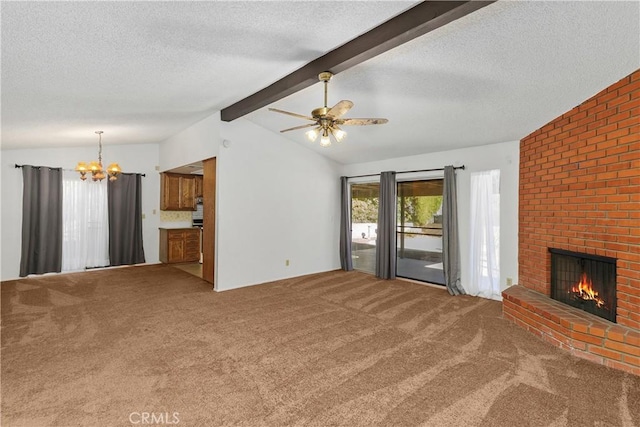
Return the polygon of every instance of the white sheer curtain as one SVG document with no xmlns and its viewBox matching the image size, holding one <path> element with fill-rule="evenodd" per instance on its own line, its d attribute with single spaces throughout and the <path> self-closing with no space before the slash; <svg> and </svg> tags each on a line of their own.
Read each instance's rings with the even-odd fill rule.
<svg viewBox="0 0 640 427">
<path fill-rule="evenodd" d="M 62 260 L 62 271 L 73 271 L 82 270 L 88 267 L 109 266 L 109 255 L 107 195 L 107 181 L 81 181 L 77 173 L 73 171 L 63 171 L 63 237 Z"/>
<path fill-rule="evenodd" d="M 468 290 L 470 294 L 493 299 L 501 299 L 500 284 L 500 263 L 499 256 L 500 250 L 499 246 L 500 238 L 500 170 L 495 170 L 471 173 L 471 208 L 470 213 L 471 221 L 470 240 L 471 244 L 470 269 L 470 285 Z"/>
</svg>

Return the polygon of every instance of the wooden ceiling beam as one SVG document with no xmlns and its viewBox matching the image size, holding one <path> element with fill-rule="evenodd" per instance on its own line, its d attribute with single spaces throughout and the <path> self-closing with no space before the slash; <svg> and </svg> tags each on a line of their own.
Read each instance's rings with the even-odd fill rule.
<svg viewBox="0 0 640 427">
<path fill-rule="evenodd" d="M 221 119 L 228 122 L 243 116 L 312 85 L 318 82 L 318 74 L 324 71 L 329 71 L 335 74 L 354 66 L 467 15 L 495 1 L 424 1 L 337 48 L 314 60 L 265 88 L 221 110 Z"/>
</svg>

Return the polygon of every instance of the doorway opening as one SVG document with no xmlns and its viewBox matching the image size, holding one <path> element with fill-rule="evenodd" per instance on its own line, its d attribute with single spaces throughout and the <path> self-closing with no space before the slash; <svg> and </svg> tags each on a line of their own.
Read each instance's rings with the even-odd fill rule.
<svg viewBox="0 0 640 427">
<path fill-rule="evenodd" d="M 372 274 L 375 274 L 377 228 L 379 189 L 379 182 L 373 183 L 351 184 L 351 226 L 352 240 L 351 244 L 353 268 L 357 270 Z"/>
<path fill-rule="evenodd" d="M 444 286 L 445 281 L 442 260 L 442 203 L 443 179 L 430 179 L 397 182 L 396 276 Z M 371 274 L 375 274 L 377 232 L 378 228 L 379 182 L 351 184 L 351 242 L 353 268 Z"/>
<path fill-rule="evenodd" d="M 422 180 L 398 182 L 397 187 L 396 276 L 441 285 L 445 285 L 442 254 L 442 207 L 443 179 L 431 179 L 429 180 Z"/>
</svg>

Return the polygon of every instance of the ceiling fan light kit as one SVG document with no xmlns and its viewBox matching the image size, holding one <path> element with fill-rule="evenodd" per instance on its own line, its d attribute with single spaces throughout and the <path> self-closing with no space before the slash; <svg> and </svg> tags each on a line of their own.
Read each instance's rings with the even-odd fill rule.
<svg viewBox="0 0 640 427">
<path fill-rule="evenodd" d="M 314 129 L 307 131 L 305 134 L 307 138 L 310 142 L 315 142 L 319 134 L 319 133 L 317 129 Z"/>
<path fill-rule="evenodd" d="M 329 71 L 318 74 L 318 79 L 324 83 L 324 106 L 313 110 L 310 116 L 294 113 L 274 108 L 269 108 L 270 111 L 288 115 L 295 117 L 313 121 L 313 123 L 286 129 L 280 131 L 281 133 L 310 127 L 314 128 L 304 133 L 310 142 L 315 142 L 320 135 L 320 146 L 325 147 L 332 145 L 332 139 L 339 143 L 346 137 L 347 133 L 338 126 L 341 125 L 364 125 L 383 124 L 389 121 L 383 118 L 343 118 L 341 117 L 353 107 L 353 102 L 348 100 L 343 100 L 339 102 L 330 109 L 327 104 L 328 83 L 334 75 Z"/>
</svg>

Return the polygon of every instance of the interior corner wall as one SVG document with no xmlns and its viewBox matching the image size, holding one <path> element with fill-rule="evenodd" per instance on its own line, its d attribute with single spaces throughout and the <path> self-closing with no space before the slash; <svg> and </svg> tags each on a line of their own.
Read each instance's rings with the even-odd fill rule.
<svg viewBox="0 0 640 427">
<path fill-rule="evenodd" d="M 339 165 L 297 144 L 254 124 L 246 119 L 238 119 L 228 123 L 221 123 L 221 137 L 229 142 L 228 147 L 221 147 L 217 160 L 217 267 L 216 290 L 220 291 L 292 277 L 340 268 L 338 248 L 339 244 L 339 206 L 340 198 Z"/>
<path fill-rule="evenodd" d="M 0 196 L 2 213 L 0 230 L 1 244 L 0 281 L 19 278 L 19 271 L 21 248 L 22 200 L 23 182 L 21 168 L 15 168 L 15 164 L 25 164 L 37 166 L 61 167 L 65 169 L 73 169 L 78 161 L 90 161 L 97 157 L 97 146 L 84 147 L 45 149 L 2 150 L 1 177 L 1 191 Z M 107 162 L 118 162 L 124 172 L 143 173 L 147 176 L 142 178 L 142 211 L 145 216 L 143 223 L 143 238 L 145 254 L 147 263 L 155 263 L 159 261 L 159 237 L 158 233 L 159 219 L 159 175 L 155 168 L 158 164 L 158 144 L 141 144 L 139 145 L 108 145 L 103 147 L 103 155 Z"/>
<path fill-rule="evenodd" d="M 378 173 L 382 171 L 400 171 L 442 168 L 447 165 L 460 166 L 465 164 L 465 170 L 456 170 L 461 256 L 461 280 L 464 288 L 470 277 L 470 177 L 472 172 L 476 172 L 496 169 L 500 169 L 500 272 L 500 283 L 501 291 L 506 289 L 507 278 L 511 278 L 514 284 L 518 282 L 518 191 L 519 169 L 519 141 L 508 142 L 427 154 L 389 159 L 382 161 L 345 165 L 342 169 L 342 175 L 351 176 Z M 421 174 L 399 175 L 397 179 L 437 177 L 435 173 L 423 173 Z"/>
<path fill-rule="evenodd" d="M 217 156 L 221 141 L 220 136 L 220 113 L 216 112 L 164 141 L 160 142 L 159 165 L 159 170 L 164 171 L 207 159 Z"/>
</svg>

